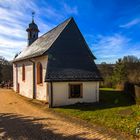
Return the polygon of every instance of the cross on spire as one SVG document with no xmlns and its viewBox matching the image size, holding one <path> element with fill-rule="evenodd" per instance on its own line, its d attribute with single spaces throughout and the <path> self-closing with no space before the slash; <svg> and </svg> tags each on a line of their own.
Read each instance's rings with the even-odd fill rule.
<svg viewBox="0 0 140 140">
<path fill-rule="evenodd" d="M 34 22 L 34 17 L 35 13 L 36 12 L 32 11 L 32 22 Z"/>
</svg>

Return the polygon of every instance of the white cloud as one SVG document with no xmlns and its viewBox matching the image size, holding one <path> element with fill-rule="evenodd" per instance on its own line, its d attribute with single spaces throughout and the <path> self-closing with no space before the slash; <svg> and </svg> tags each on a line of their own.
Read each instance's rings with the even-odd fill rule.
<svg viewBox="0 0 140 140">
<path fill-rule="evenodd" d="M 140 58 L 140 48 L 139 50 L 140 46 L 140 42 L 136 42 L 138 43 L 133 44 L 135 43 L 132 44 L 130 43 L 127 49 L 126 51 L 125 49 L 124 56 L 131 55 L 138 56 L 136 57 Z"/>
<path fill-rule="evenodd" d="M 22 27 L 18 26 L 19 25 L 11 27 L 3 25 L 0 25 L 0 33 L 1 31 L 0 35 L 5 36 L 3 35 L 7 36 L 12 37 L 12 36 L 17 38 L 21 38 L 24 39 L 26 31 L 25 33 L 25 31 Z"/>
<path fill-rule="evenodd" d="M 77 6 L 71 7 L 65 3 L 63 4 L 64 6 L 64 11 L 69 14 L 73 14 L 77 15 L 78 14 L 78 10 Z"/>
<path fill-rule="evenodd" d="M 137 19 L 134 19 L 129 22 L 125 24 L 120 25 L 121 28 L 129 28 L 135 25 L 140 24 L 140 19 L 139 18 L 135 18 Z"/>
<path fill-rule="evenodd" d="M 49 3 L 44 0 L 39 2 L 43 4 L 42 5 L 38 5 L 37 1 L 32 0 L 26 1 L 28 0 L 0 0 L 0 51 L 0 56 L 4 56 L 8 59 L 13 59 L 14 54 L 18 52 L 19 52 L 24 48 L 26 47 L 27 41 L 26 43 L 27 37 L 26 29 L 31 19 L 31 12 L 34 11 L 36 12 L 35 19 L 35 21 L 38 25 L 41 34 L 45 33 L 61 21 L 64 20 L 65 15 L 73 14 L 77 14 L 78 12 L 77 7 L 71 7 L 66 4 L 64 4 L 61 8 L 63 9 L 57 9 L 48 4 Z"/>
<path fill-rule="evenodd" d="M 0 48 L 3 48 L 1 47 L 5 48 L 18 49 L 23 49 L 26 45 L 27 47 L 27 43 L 25 41 L 12 39 L 8 38 L 5 38 L 0 36 Z"/>
<path fill-rule="evenodd" d="M 129 42 L 131 40 L 119 34 L 115 34 L 112 36 L 105 36 L 99 35 L 97 39 L 95 44 L 93 44 L 92 50 L 97 58 L 97 62 L 101 62 L 105 61 L 110 62 L 115 62 L 115 60 L 116 60 L 122 56 L 124 55 L 122 54 Z"/>
</svg>

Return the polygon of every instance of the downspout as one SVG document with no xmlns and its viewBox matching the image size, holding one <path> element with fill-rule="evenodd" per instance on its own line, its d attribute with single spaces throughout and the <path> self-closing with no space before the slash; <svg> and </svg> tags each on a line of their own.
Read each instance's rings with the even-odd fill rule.
<svg viewBox="0 0 140 140">
<path fill-rule="evenodd" d="M 98 95 L 97 86 L 97 81 L 96 83 L 96 102 L 98 102 L 98 98 L 97 95 L 98 97 L 97 93 Z"/>
<path fill-rule="evenodd" d="M 13 78 L 14 80 L 14 77 L 15 77 L 16 90 L 17 93 L 18 89 L 18 73 L 17 64 L 16 63 L 14 64 L 15 70 L 15 75 Z M 14 83 L 14 82 L 13 81 L 13 83 Z"/>
<path fill-rule="evenodd" d="M 19 89 L 19 85 L 18 80 L 18 68 L 16 63 L 16 93 Z"/>
<path fill-rule="evenodd" d="M 50 92 L 51 100 L 49 105 L 51 105 L 48 107 L 52 108 L 53 106 L 53 84 L 51 80 L 50 85 Z"/>
<path fill-rule="evenodd" d="M 32 62 L 33 66 L 33 99 L 36 99 L 36 95 L 35 84 L 35 62 L 31 60 L 28 61 Z"/>
<path fill-rule="evenodd" d="M 96 101 L 99 102 L 99 86 L 97 81 L 96 84 Z"/>
</svg>

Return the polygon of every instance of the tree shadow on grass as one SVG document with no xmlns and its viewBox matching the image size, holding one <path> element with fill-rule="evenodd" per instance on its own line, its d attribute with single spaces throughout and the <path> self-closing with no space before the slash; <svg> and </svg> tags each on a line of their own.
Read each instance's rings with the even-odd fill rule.
<svg viewBox="0 0 140 140">
<path fill-rule="evenodd" d="M 73 109 L 77 109 L 83 111 L 92 111 L 106 109 L 118 107 L 122 107 L 134 105 L 135 103 L 131 97 L 122 91 L 111 91 L 101 90 L 100 93 L 100 101 L 95 103 L 78 103 L 74 105 L 63 106 L 60 108 Z"/>
<path fill-rule="evenodd" d="M 8 113 L 0 113 L 0 139 L 1 139 L 5 140 L 9 138 L 12 140 L 84 140 L 84 138 L 80 138 L 81 135 L 84 135 L 84 133 L 80 133 L 75 135 L 65 136 L 64 136 L 61 134 L 55 133 L 54 130 L 48 128 L 46 123 L 46 125 L 44 125 L 40 123 L 35 121 L 47 119 L 45 118 L 33 118 L 29 116 L 24 117 L 24 116 Z M 94 140 L 100 140 L 95 138 Z M 46 118 L 49 119 L 51 118 Z"/>
</svg>

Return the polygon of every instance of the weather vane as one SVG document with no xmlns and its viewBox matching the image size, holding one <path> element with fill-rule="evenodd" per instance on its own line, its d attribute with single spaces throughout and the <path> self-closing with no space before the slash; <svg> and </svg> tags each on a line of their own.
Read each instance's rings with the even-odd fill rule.
<svg viewBox="0 0 140 140">
<path fill-rule="evenodd" d="M 34 17 L 35 13 L 36 12 L 32 11 L 32 21 L 34 21 Z"/>
</svg>

